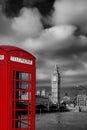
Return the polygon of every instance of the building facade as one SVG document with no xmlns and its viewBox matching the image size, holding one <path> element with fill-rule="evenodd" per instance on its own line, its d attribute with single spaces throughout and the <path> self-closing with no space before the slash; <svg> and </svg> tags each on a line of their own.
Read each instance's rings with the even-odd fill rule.
<svg viewBox="0 0 87 130">
<path fill-rule="evenodd" d="M 77 95 L 77 106 L 87 106 L 87 95 L 85 94 L 81 94 Z"/>
</svg>

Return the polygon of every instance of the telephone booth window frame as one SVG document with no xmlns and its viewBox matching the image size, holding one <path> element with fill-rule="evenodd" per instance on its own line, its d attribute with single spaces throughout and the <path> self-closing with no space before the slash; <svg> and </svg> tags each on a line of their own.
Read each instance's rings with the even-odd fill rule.
<svg viewBox="0 0 87 130">
<path fill-rule="evenodd" d="M 13 106 L 12 104 L 12 128 L 15 129 L 26 129 L 24 130 L 28 129 L 31 130 L 32 124 L 31 126 L 32 121 L 31 120 L 32 116 L 31 118 L 32 112 L 31 114 L 32 110 L 32 72 L 25 72 L 14 70 L 13 71 L 13 75 L 12 84 L 13 82 L 12 95 L 13 99 L 12 102 Z M 27 96 L 25 96 L 25 99 L 22 94 L 23 93 L 27 93 Z M 23 84 L 25 84 L 25 86 L 23 89 Z M 27 88 L 26 86 L 27 83 Z"/>
</svg>

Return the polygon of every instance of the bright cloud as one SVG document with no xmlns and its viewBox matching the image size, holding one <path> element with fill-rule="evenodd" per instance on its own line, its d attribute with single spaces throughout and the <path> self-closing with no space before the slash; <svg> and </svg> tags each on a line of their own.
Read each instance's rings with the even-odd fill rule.
<svg viewBox="0 0 87 130">
<path fill-rule="evenodd" d="M 23 8 L 20 13 L 20 16 L 19 17 L 15 17 L 13 20 L 12 26 L 13 30 L 14 30 L 18 33 L 22 35 L 30 37 L 35 36 L 37 36 L 41 31 L 43 27 L 40 19 L 40 14 L 37 9 L 31 9 Z"/>
<path fill-rule="evenodd" d="M 54 5 L 54 9 L 55 9 L 53 16 L 53 23 L 57 25 L 60 24 L 76 24 L 74 25 L 79 24 L 87 23 L 87 0 L 62 0 L 60 1 L 56 1 Z"/>
<path fill-rule="evenodd" d="M 63 41 L 66 40 L 70 37 L 72 37 L 73 34 L 76 29 L 76 27 L 72 26 L 68 25 L 70 26 L 62 25 L 64 26 L 55 26 L 49 29 L 47 29 L 43 30 L 40 36 L 40 37 L 34 39 L 30 38 L 27 39 L 22 43 L 25 47 L 35 51 L 42 50 L 48 50 L 50 46 L 50 50 L 54 48 L 56 45 L 57 49 L 60 49 L 66 46 L 67 48 L 66 42 Z M 69 42 L 68 47 L 70 44 Z"/>
</svg>

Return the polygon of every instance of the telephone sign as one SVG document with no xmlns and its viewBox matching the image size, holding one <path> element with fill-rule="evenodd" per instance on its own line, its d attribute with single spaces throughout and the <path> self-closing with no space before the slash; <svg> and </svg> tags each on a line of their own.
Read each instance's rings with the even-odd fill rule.
<svg viewBox="0 0 87 130">
<path fill-rule="evenodd" d="M 29 60 L 22 58 L 11 56 L 10 59 L 12 61 L 22 63 L 32 65 L 32 62 L 33 61 Z"/>
</svg>

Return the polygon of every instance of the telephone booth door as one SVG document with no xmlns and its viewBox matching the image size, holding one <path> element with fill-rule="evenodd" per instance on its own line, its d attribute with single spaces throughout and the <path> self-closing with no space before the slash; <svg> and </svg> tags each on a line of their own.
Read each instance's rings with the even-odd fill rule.
<svg viewBox="0 0 87 130">
<path fill-rule="evenodd" d="M 24 130 L 32 130 L 32 125 L 33 127 L 32 120 L 32 115 L 33 117 L 32 112 L 32 90 L 33 92 L 32 87 L 32 72 L 24 71 L 26 72 L 21 71 L 13 70 L 12 75 L 13 75 L 13 79 L 12 83 L 13 81 L 12 96 L 12 100 L 13 98 L 12 103 L 12 130 L 17 130 L 15 129 L 19 130 L 23 129 Z"/>
</svg>

